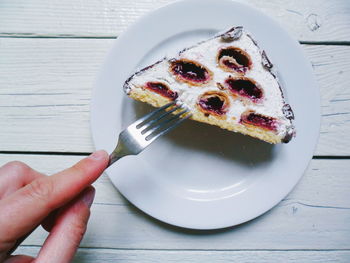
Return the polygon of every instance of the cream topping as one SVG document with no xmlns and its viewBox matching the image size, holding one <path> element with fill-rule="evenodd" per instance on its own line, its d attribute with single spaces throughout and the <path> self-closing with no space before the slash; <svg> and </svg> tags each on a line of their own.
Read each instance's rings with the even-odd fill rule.
<svg viewBox="0 0 350 263">
<path fill-rule="evenodd" d="M 233 46 L 240 48 L 249 54 L 252 62 L 251 69 L 246 72 L 244 76 L 255 80 L 263 90 L 264 94 L 261 103 L 254 103 L 249 101 L 249 99 L 239 99 L 229 95 L 230 103 L 231 106 L 226 114 L 230 121 L 239 123 L 242 113 L 249 109 L 261 114 L 276 118 L 280 123 L 278 132 L 282 137 L 291 124 L 289 120 L 283 114 L 282 109 L 284 102 L 278 82 L 274 76 L 262 64 L 261 50 L 244 30 L 242 36 L 237 40 L 230 42 L 223 42 L 220 37 L 214 38 L 181 52 L 175 59 L 186 59 L 193 60 L 200 63 L 213 72 L 213 80 L 203 86 L 190 86 L 189 84 L 177 81 L 173 75 L 169 70 L 170 63 L 165 59 L 152 67 L 135 75 L 128 84 L 131 89 L 140 88 L 146 83 L 150 81 L 160 81 L 168 84 L 170 88 L 178 93 L 178 99 L 191 109 L 195 109 L 197 103 L 200 96 L 207 91 L 216 91 L 220 90 L 217 85 L 217 83 L 223 84 L 229 76 L 235 77 L 240 75 L 236 73 L 226 72 L 219 67 L 217 61 L 217 54 L 221 48 Z M 231 92 L 226 91 L 228 95 Z"/>
</svg>

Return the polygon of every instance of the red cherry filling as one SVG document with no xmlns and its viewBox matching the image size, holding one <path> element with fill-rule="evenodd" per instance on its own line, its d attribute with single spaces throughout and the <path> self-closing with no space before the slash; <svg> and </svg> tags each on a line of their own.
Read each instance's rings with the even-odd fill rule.
<svg viewBox="0 0 350 263">
<path fill-rule="evenodd" d="M 198 85 L 209 82 L 211 79 L 211 72 L 204 66 L 196 62 L 190 60 L 184 59 L 180 60 L 176 60 L 171 62 L 170 70 L 176 76 L 178 80 L 186 82 L 189 82 L 195 85 Z"/>
<path fill-rule="evenodd" d="M 147 82 L 145 86 L 145 88 L 146 88 L 159 94 L 163 96 L 172 100 L 175 100 L 178 96 L 177 92 L 172 91 L 166 84 L 159 82 Z"/>
<path fill-rule="evenodd" d="M 243 114 L 241 118 L 241 123 L 246 124 L 257 126 L 267 130 L 276 131 L 277 131 L 277 127 L 278 128 L 276 119 L 275 119 L 271 117 L 256 113 L 252 112 L 248 112 L 248 113 Z"/>
<path fill-rule="evenodd" d="M 242 78 L 235 78 L 229 77 L 229 78 L 225 80 L 225 86 L 235 95 L 237 95 L 248 98 L 254 102 L 258 102 L 262 99 L 263 95 L 263 93 L 262 89 L 258 86 L 256 82 L 248 78 L 240 77 Z"/>
<path fill-rule="evenodd" d="M 227 71 L 232 71 L 240 73 L 244 73 L 248 70 L 249 70 L 251 66 L 251 62 L 250 57 L 246 52 L 239 48 L 235 47 L 228 47 L 220 50 L 217 57 L 218 63 L 220 67 Z"/>
<path fill-rule="evenodd" d="M 229 106 L 229 101 L 225 93 L 212 91 L 211 92 L 207 92 L 203 94 L 200 98 L 198 102 L 198 104 L 203 112 L 207 113 L 211 113 L 215 115 L 222 115 L 226 113 Z"/>
</svg>

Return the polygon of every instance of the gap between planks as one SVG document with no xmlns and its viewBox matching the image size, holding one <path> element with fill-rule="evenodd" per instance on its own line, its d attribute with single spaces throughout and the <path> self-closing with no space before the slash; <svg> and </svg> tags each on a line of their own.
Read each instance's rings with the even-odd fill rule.
<svg viewBox="0 0 350 263">
<path fill-rule="evenodd" d="M 113 0 L 92 0 L 88 1 L 74 0 L 54 0 L 50 1 L 40 0 L 25 1 L 21 0 L 2 0 L 0 7 L 0 33 L 5 34 L 48 35 L 87 36 L 107 36 L 116 35 L 123 31 L 131 24 L 148 12 L 176 1 L 174 0 Z M 246 4 L 252 6 L 272 18 L 295 37 L 301 40 L 328 40 L 349 41 L 349 22 L 348 15 L 350 8 L 347 0 L 328 1 L 324 0 L 311 0 L 302 2 L 297 0 L 272 0 L 268 1 L 254 0 L 238 0 Z"/>
<path fill-rule="evenodd" d="M 41 152 L 35 151 L 0 151 L 0 154 L 7 154 L 12 155 L 19 154 L 38 155 L 52 155 L 69 156 L 87 156 L 91 154 L 91 152 L 60 152 L 42 151 Z"/>
<path fill-rule="evenodd" d="M 86 246 L 82 246 L 78 249 L 85 250 L 94 250 L 92 249 L 100 250 L 104 250 L 127 251 L 185 251 L 202 252 L 200 251 L 207 252 L 216 252 L 214 251 L 223 252 L 233 252 L 237 251 L 238 253 L 239 251 L 246 252 L 244 251 L 251 252 L 257 251 L 266 252 L 292 252 L 313 251 L 318 252 L 322 251 L 326 252 L 341 251 L 349 251 L 350 253 L 350 249 L 185 249 L 187 248 L 183 249 L 176 248 L 172 249 L 140 248 L 124 248 L 102 247 Z M 23 247 L 24 248 L 40 248 L 43 246 L 39 245 L 27 245 L 23 244 L 25 245 L 20 245 L 19 248 Z"/>
<path fill-rule="evenodd" d="M 99 35 L 93 36 L 87 36 L 65 35 L 38 35 L 34 34 L 18 33 L 10 34 L 12 33 L 0 33 L 0 38 L 17 38 L 21 39 L 21 38 L 25 39 L 32 38 L 53 39 L 117 39 L 118 36 L 102 36 L 104 35 L 98 36 Z M 344 46 L 348 46 L 350 45 L 350 41 L 297 41 L 301 44 L 308 45 L 325 45 Z"/>
<path fill-rule="evenodd" d="M 15 154 L 34 155 L 48 155 L 67 156 L 87 156 L 91 154 L 91 152 L 53 152 L 39 151 L 41 152 L 35 151 L 0 151 L 0 154 L 17 155 Z M 332 156 L 326 155 L 324 156 L 314 155 L 312 159 L 321 160 L 334 159 L 345 160 L 350 159 L 350 156 Z"/>
<path fill-rule="evenodd" d="M 336 261 L 337 262 L 347 263 L 350 255 L 349 250 L 341 251 L 316 250 L 296 251 L 278 251 L 260 250 L 244 251 L 240 250 L 220 251 L 214 250 L 198 251 L 176 250 L 168 250 L 164 251 L 154 250 L 140 250 L 106 249 L 79 248 L 73 262 L 127 262 L 131 263 L 146 262 L 150 263 L 177 262 L 262 262 L 266 263 L 275 262 L 318 262 L 323 263 L 327 262 L 331 263 Z M 18 252 L 22 254 L 27 254 L 35 257 L 40 249 L 40 247 L 19 247 Z"/>
</svg>

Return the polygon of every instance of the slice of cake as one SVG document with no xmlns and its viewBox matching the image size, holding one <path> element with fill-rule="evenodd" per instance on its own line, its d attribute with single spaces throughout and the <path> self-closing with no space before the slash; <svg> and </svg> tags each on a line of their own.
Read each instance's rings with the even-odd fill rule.
<svg viewBox="0 0 350 263">
<path fill-rule="evenodd" d="M 177 56 L 169 59 L 165 58 L 135 73 L 125 82 L 124 87 L 127 94 L 134 99 L 149 103 L 157 108 L 173 100 L 177 100 L 185 104 L 192 112 L 191 119 L 218 126 L 224 129 L 252 136 L 270 143 L 288 143 L 295 134 L 292 122 L 294 116 L 290 106 L 285 103 L 282 91 L 272 65 L 265 52 L 261 50 L 252 36 L 240 27 L 234 27 L 228 31 L 179 52 Z"/>
</svg>

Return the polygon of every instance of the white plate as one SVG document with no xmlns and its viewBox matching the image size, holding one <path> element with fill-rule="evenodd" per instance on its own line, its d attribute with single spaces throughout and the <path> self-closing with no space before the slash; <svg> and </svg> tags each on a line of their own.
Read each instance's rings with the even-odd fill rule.
<svg viewBox="0 0 350 263">
<path fill-rule="evenodd" d="M 222 130 L 212 126 L 189 121 L 168 135 L 158 140 L 138 156 L 125 157 L 106 171 L 113 183 L 124 196 L 136 206 L 151 216 L 167 223 L 187 228 L 202 229 L 212 229 L 228 227 L 248 221 L 266 212 L 278 203 L 291 191 L 303 174 L 312 156 L 318 138 L 320 122 L 320 95 L 309 64 L 304 56 L 300 45 L 287 34 L 277 23 L 258 11 L 248 6 L 227 0 L 188 0 L 169 5 L 155 11 L 141 18 L 117 39 L 99 75 L 93 95 L 91 109 L 91 123 L 93 138 L 96 148 L 112 151 L 116 143 L 119 131 L 153 108 L 144 104 L 132 101 L 123 92 L 122 87 L 125 80 L 136 70 L 190 44 L 209 37 L 218 32 L 233 26 L 242 25 L 253 34 L 262 48 L 264 48 L 279 71 L 288 100 L 294 111 L 296 118 L 297 137 L 288 144 L 273 146 L 249 137 Z"/>
</svg>

